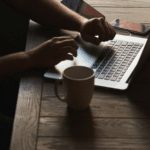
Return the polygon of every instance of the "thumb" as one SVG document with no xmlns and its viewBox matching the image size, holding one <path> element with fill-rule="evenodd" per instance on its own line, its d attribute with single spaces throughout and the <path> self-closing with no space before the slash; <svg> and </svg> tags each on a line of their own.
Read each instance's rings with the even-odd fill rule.
<svg viewBox="0 0 150 150">
<path fill-rule="evenodd" d="M 100 40 L 100 39 L 93 36 L 88 36 L 87 34 L 86 38 L 82 38 L 86 41 L 92 43 L 96 45 L 99 45 L 101 41 Z"/>
<path fill-rule="evenodd" d="M 60 61 L 71 60 L 73 60 L 73 58 L 74 60 L 73 55 L 69 54 L 64 54 L 60 59 Z"/>
</svg>

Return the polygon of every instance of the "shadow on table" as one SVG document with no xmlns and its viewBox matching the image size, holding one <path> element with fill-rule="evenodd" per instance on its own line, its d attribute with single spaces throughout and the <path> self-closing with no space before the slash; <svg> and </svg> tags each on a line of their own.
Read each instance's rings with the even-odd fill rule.
<svg viewBox="0 0 150 150">
<path fill-rule="evenodd" d="M 139 71 L 131 84 L 128 89 L 126 94 L 130 102 L 136 106 L 141 113 L 143 113 L 143 117 L 148 118 L 146 117 L 150 118 L 150 71 L 149 67 L 150 65 L 150 61 L 149 61 L 150 59 L 147 59 L 145 63 Z"/>
<path fill-rule="evenodd" d="M 128 100 L 137 107 L 138 111 L 144 115 L 142 115 L 143 117 L 141 118 L 150 118 L 150 84 L 148 83 L 143 83 L 145 84 L 138 83 L 140 84 L 135 84 L 131 85 L 127 93 Z"/>
<path fill-rule="evenodd" d="M 69 107 L 67 107 L 67 116 L 65 122 L 64 120 L 65 124 L 63 125 L 64 127 L 66 126 L 68 127 L 67 134 L 72 140 L 72 141 L 74 144 L 73 145 L 78 147 L 80 142 L 80 147 L 85 147 L 85 144 L 89 139 L 91 144 L 92 143 L 94 146 L 94 138 L 96 133 L 94 126 L 95 124 L 93 118 L 92 112 L 89 106 L 86 110 L 74 110 Z"/>
</svg>

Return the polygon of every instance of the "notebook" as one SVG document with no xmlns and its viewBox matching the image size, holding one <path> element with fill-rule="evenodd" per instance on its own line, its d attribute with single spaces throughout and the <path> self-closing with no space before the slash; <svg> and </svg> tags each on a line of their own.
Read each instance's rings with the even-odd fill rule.
<svg viewBox="0 0 150 150">
<path fill-rule="evenodd" d="M 63 61 L 58 64 L 53 68 L 50 68 L 44 75 L 45 78 L 57 79 L 62 78 L 62 74 L 65 69 L 71 66 L 75 66 L 76 65 L 89 67 L 93 69 L 95 73 L 95 86 L 97 86 L 116 89 L 123 90 L 127 89 L 132 80 L 141 67 L 144 63 L 148 57 L 150 52 L 150 38 L 142 38 L 116 34 L 115 39 L 104 42 L 102 42 L 97 46 L 88 42 L 85 42 L 82 38 L 80 34 L 75 38 L 75 40 L 79 46 L 77 50 L 78 56 L 73 58 L 75 59 L 73 61 L 67 60 Z"/>
</svg>

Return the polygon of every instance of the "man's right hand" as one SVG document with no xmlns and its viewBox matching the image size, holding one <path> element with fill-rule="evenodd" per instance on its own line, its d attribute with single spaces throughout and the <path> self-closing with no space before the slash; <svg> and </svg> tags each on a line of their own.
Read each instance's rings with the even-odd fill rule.
<svg viewBox="0 0 150 150">
<path fill-rule="evenodd" d="M 38 67 L 36 68 L 46 67 L 50 67 L 54 66 L 60 62 L 66 60 L 73 60 L 73 56 L 76 56 L 75 57 L 77 56 L 77 52 L 78 46 L 75 40 L 68 36 L 64 36 L 62 37 L 55 37 L 50 40 L 47 41 L 35 48 L 31 50 L 27 51 L 28 57 L 29 55 L 29 60 L 32 67 Z M 71 55 L 67 53 L 71 53 L 74 55 Z"/>
</svg>

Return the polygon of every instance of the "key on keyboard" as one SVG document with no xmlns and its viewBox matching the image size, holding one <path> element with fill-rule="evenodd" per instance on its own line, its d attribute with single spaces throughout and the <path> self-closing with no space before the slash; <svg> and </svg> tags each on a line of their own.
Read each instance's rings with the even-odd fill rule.
<svg viewBox="0 0 150 150">
<path fill-rule="evenodd" d="M 118 40 L 112 40 L 111 42 L 110 40 L 108 46 L 104 49 L 102 53 L 98 58 L 91 68 L 96 70 L 95 74 L 95 78 L 106 80 L 115 81 L 119 82 L 120 81 L 127 70 L 136 56 L 140 50 L 142 48 L 143 44 L 124 41 Z"/>
</svg>

